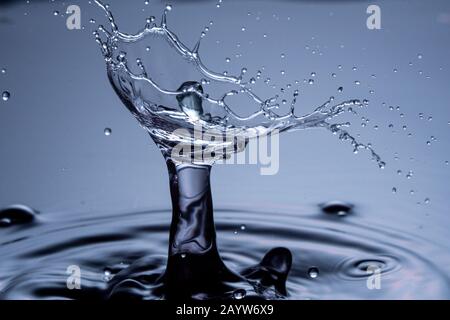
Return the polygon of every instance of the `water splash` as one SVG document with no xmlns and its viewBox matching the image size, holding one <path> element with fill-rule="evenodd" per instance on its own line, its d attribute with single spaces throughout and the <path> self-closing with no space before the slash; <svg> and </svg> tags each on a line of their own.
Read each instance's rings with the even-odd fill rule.
<svg viewBox="0 0 450 320">
<path fill-rule="evenodd" d="M 246 68 L 242 69 L 241 74 L 236 76 L 215 72 L 203 63 L 199 51 L 203 37 L 202 35 L 192 50 L 182 42 L 175 33 L 168 28 L 167 14 L 172 10 L 172 6 L 166 6 L 159 25 L 149 18 L 144 28 L 135 34 L 129 34 L 121 32 L 108 6 L 98 0 L 94 1 L 105 13 L 109 21 L 110 31 L 100 24 L 94 35 L 106 62 L 109 77 L 117 93 L 128 108 L 155 140 L 167 157 L 175 143 L 183 142 L 213 149 L 223 149 L 236 151 L 236 148 L 226 148 L 226 143 L 197 140 L 190 134 L 174 133 L 174 129 L 180 127 L 192 129 L 193 126 L 200 126 L 205 130 L 213 130 L 249 140 L 275 131 L 279 132 L 315 128 L 323 128 L 338 136 L 340 140 L 350 142 L 355 154 L 362 149 L 369 151 L 372 158 L 380 168 L 385 168 L 385 163 L 369 144 L 362 144 L 344 128 L 349 127 L 350 123 L 331 123 L 330 120 L 346 112 L 357 114 L 356 108 L 368 106 L 368 100 L 352 99 L 333 105 L 335 98 L 331 97 L 312 112 L 302 115 L 296 115 L 296 106 L 299 94 L 297 89 L 293 95 L 287 112 L 281 113 L 275 110 L 280 109 L 280 95 L 262 98 L 252 90 L 253 78 L 248 81 L 244 80 Z M 136 65 L 130 65 L 126 51 L 122 50 L 123 46 L 136 44 L 149 37 L 164 39 L 176 53 L 193 66 L 204 77 L 204 81 L 222 85 L 220 94 L 210 94 L 204 90 L 199 82 L 186 82 L 177 89 L 165 88 L 152 78 L 141 58 L 136 58 Z M 143 86 L 149 86 L 163 97 L 182 97 L 188 95 L 199 100 L 198 105 L 208 105 L 213 114 L 207 113 L 200 109 L 185 108 L 181 105 L 163 106 L 142 94 Z M 232 104 L 228 101 L 234 96 L 242 96 L 249 101 L 244 106 Z M 249 109 L 254 106 L 257 110 L 243 115 L 244 109 Z"/>
</svg>

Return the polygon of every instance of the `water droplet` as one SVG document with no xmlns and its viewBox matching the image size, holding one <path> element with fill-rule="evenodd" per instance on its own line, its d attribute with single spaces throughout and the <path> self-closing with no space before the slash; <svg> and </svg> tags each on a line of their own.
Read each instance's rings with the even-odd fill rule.
<svg viewBox="0 0 450 320">
<path fill-rule="evenodd" d="M 309 79 L 308 82 L 308 84 L 312 85 L 313 83 L 314 85 L 314 80 L 313 79 Z"/>
<path fill-rule="evenodd" d="M 353 205 L 340 201 L 331 201 L 321 205 L 321 208 L 323 212 L 331 215 L 344 216 L 345 216 L 351 212 L 353 208 Z"/>
<path fill-rule="evenodd" d="M 314 73 L 313 71 L 311 74 L 311 77 L 315 77 L 316 75 L 315 71 Z"/>
<path fill-rule="evenodd" d="M 112 272 L 109 268 L 105 268 L 103 274 L 103 279 L 105 282 L 109 282 L 113 277 Z"/>
<path fill-rule="evenodd" d="M 171 11 L 173 9 L 172 5 L 168 4 L 168 6 L 167 4 L 165 8 L 166 10 L 167 11 Z"/>
<path fill-rule="evenodd" d="M 246 290 L 242 289 L 238 289 L 233 292 L 233 298 L 237 300 L 241 300 L 241 299 L 245 298 L 246 294 Z"/>
<path fill-rule="evenodd" d="M 56 9 L 53 13 L 54 16 L 58 16 L 59 15 L 59 11 L 56 11 Z"/>
<path fill-rule="evenodd" d="M 13 205 L 0 210 L 0 227 L 8 227 L 13 225 L 24 224 L 30 223 L 34 221 L 35 217 L 38 212 L 30 207 L 23 205 Z"/>
<path fill-rule="evenodd" d="M 112 134 L 112 130 L 109 128 L 105 128 L 104 131 L 105 136 L 110 136 Z"/>
<path fill-rule="evenodd" d="M 356 84 L 354 85 L 359 85 L 362 83 L 358 80 L 357 79 L 354 83 Z"/>
<path fill-rule="evenodd" d="M 228 57 L 224 60 L 228 63 L 231 62 L 231 58 Z"/>
<path fill-rule="evenodd" d="M 2 100 L 4 101 L 8 101 L 10 98 L 10 92 L 6 91 L 5 90 L 2 94 Z"/>
<path fill-rule="evenodd" d="M 392 188 L 392 193 L 395 194 L 397 193 L 397 188 L 395 187 Z"/>
<path fill-rule="evenodd" d="M 338 92 L 343 92 L 343 87 L 339 87 L 338 90 Z"/>
<path fill-rule="evenodd" d="M 246 230 L 246 226 L 245 225 L 241 225 L 240 228 L 242 231 Z"/>
<path fill-rule="evenodd" d="M 7 70 L 4 68 L 1 69 L 1 74 L 6 74 Z"/>
<path fill-rule="evenodd" d="M 182 259 L 186 258 L 187 254 L 183 253 L 180 255 Z"/>
<path fill-rule="evenodd" d="M 417 56 L 418 59 L 422 59 L 423 57 L 423 55 L 419 53 Z"/>
<path fill-rule="evenodd" d="M 283 52 L 281 55 L 282 60 L 283 59 L 285 58 L 285 54 Z"/>
<path fill-rule="evenodd" d="M 310 269 L 309 267 L 308 273 L 309 277 L 313 279 L 317 278 L 319 275 L 319 269 L 316 267 L 311 267 Z"/>
<path fill-rule="evenodd" d="M 430 203 L 430 199 L 428 198 L 427 197 L 424 201 L 425 204 L 429 204 Z"/>
</svg>

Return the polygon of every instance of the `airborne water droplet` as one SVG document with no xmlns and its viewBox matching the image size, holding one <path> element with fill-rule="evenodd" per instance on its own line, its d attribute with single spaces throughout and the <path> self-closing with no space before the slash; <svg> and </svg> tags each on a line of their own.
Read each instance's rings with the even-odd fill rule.
<svg viewBox="0 0 450 320">
<path fill-rule="evenodd" d="M 315 267 L 311 267 L 308 271 L 308 274 L 310 278 L 314 279 L 318 277 L 319 275 L 319 269 Z"/>
<path fill-rule="evenodd" d="M 105 136 L 110 136 L 112 134 L 112 130 L 109 128 L 105 128 L 104 131 Z"/>
<path fill-rule="evenodd" d="M 8 101 L 10 97 L 10 93 L 8 91 L 4 91 L 2 94 L 2 100 L 4 101 Z"/>
</svg>

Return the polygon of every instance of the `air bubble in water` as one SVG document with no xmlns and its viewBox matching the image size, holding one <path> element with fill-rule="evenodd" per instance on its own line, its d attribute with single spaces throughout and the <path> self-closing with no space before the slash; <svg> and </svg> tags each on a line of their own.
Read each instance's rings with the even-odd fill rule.
<svg viewBox="0 0 450 320">
<path fill-rule="evenodd" d="M 112 133 L 112 129 L 108 128 L 105 128 L 104 131 L 105 136 L 110 136 Z"/>
<path fill-rule="evenodd" d="M 4 91 L 2 94 L 2 100 L 4 101 L 8 101 L 10 98 L 10 93 L 8 91 Z"/>
<path fill-rule="evenodd" d="M 237 300 L 241 300 L 241 299 L 245 298 L 246 294 L 246 290 L 242 289 L 238 289 L 233 292 L 233 298 Z"/>
<path fill-rule="evenodd" d="M 317 278 L 319 275 L 319 269 L 316 267 L 311 267 L 310 269 L 309 267 L 308 273 L 309 277 L 313 279 Z"/>
</svg>

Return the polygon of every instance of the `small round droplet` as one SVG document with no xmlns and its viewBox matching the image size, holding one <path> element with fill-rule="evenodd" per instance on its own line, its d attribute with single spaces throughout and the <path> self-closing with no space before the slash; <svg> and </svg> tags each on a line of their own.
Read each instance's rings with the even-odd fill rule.
<svg viewBox="0 0 450 320">
<path fill-rule="evenodd" d="M 187 254 L 183 253 L 180 255 L 182 259 L 186 258 Z"/>
<path fill-rule="evenodd" d="M 171 11 L 173 7 L 171 6 L 173 5 L 168 4 L 167 6 L 166 4 L 165 10 L 167 11 Z"/>
<path fill-rule="evenodd" d="M 319 269 L 316 267 L 311 267 L 310 269 L 309 267 L 308 273 L 309 277 L 313 279 L 317 278 L 319 275 Z"/>
<path fill-rule="evenodd" d="M 2 94 L 2 100 L 4 101 L 8 101 L 10 98 L 10 93 L 8 91 L 4 91 Z"/>
<path fill-rule="evenodd" d="M 233 292 L 233 298 L 237 300 L 241 300 L 241 299 L 245 298 L 246 294 L 246 290 L 242 289 L 238 289 Z"/>
<path fill-rule="evenodd" d="M 428 198 L 427 197 L 424 201 L 425 204 L 429 204 L 430 203 L 430 199 Z"/>
<path fill-rule="evenodd" d="M 246 231 L 246 226 L 245 225 L 241 225 L 240 228 L 240 230 L 244 231 L 245 229 Z"/>
<path fill-rule="evenodd" d="M 59 15 L 59 11 L 56 11 L 56 9 L 53 13 L 54 16 L 58 16 Z"/>
<path fill-rule="evenodd" d="M 2 68 L 0 72 L 2 73 L 0 74 L 6 74 L 7 70 L 4 68 Z"/>
<path fill-rule="evenodd" d="M 395 194 L 397 193 L 397 188 L 395 187 L 392 188 L 392 193 Z"/>
<path fill-rule="evenodd" d="M 422 59 L 423 57 L 423 55 L 419 53 L 417 56 L 418 59 Z"/>
<path fill-rule="evenodd" d="M 110 136 L 112 134 L 112 130 L 109 128 L 105 128 L 104 131 L 105 136 Z"/>
</svg>

